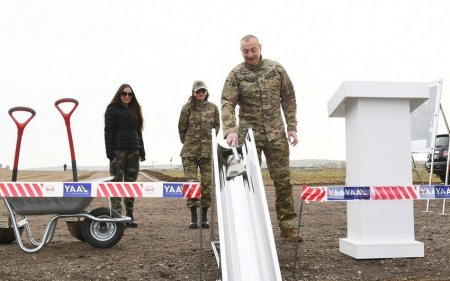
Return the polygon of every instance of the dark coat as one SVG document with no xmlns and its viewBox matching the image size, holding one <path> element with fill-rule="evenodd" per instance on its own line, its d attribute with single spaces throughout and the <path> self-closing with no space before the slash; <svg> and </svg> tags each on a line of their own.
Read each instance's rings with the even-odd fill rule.
<svg viewBox="0 0 450 281">
<path fill-rule="evenodd" d="M 115 157 L 114 154 L 114 150 L 139 150 L 139 154 L 141 157 L 145 157 L 145 150 L 141 131 L 139 130 L 137 118 L 133 116 L 127 108 L 120 104 L 108 105 L 105 115 L 105 125 L 104 132 L 106 152 L 107 158 L 112 161 Z"/>
</svg>

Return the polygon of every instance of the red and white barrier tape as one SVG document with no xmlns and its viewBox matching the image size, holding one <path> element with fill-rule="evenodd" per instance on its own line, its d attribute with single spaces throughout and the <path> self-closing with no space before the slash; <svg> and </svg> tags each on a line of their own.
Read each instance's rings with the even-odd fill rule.
<svg viewBox="0 0 450 281">
<path fill-rule="evenodd" d="M 301 194 L 300 199 L 308 203 L 312 201 L 316 201 L 320 202 L 327 201 L 340 201 L 363 200 L 405 200 L 428 199 L 450 199 L 450 186 L 442 185 L 416 185 L 412 186 L 322 186 L 314 187 L 304 186 Z"/>
<path fill-rule="evenodd" d="M 156 197 L 187 198 L 199 198 L 201 195 L 201 187 L 199 183 L 193 182 L 0 182 L 0 197 Z"/>
</svg>

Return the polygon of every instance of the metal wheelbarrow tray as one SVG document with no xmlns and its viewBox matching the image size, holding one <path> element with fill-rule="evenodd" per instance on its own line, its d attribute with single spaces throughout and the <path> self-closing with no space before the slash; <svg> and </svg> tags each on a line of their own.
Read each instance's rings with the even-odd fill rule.
<svg viewBox="0 0 450 281">
<path fill-rule="evenodd" d="M 93 198 L 69 198 L 50 197 L 46 198 L 9 198 L 7 199 L 12 209 L 16 214 L 21 215 L 47 215 L 51 214 L 64 215 L 78 213 L 84 211 L 91 202 Z"/>
</svg>

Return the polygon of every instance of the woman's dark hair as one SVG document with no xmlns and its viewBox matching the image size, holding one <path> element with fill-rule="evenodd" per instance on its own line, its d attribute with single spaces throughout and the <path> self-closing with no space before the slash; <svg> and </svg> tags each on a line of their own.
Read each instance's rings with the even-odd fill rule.
<svg viewBox="0 0 450 281">
<path fill-rule="evenodd" d="M 122 105 L 121 98 L 120 100 L 121 94 L 126 87 L 130 88 L 132 93 L 133 94 L 130 102 L 128 105 L 128 109 L 133 116 L 134 117 L 135 117 L 137 121 L 137 125 L 138 129 L 142 132 L 143 131 L 143 127 L 144 121 L 141 109 L 141 107 L 138 101 L 134 91 L 130 85 L 128 84 L 122 84 L 118 89 L 108 106 L 115 105 Z"/>
<path fill-rule="evenodd" d="M 198 110 L 198 101 L 196 97 L 194 96 L 195 92 L 193 90 L 192 93 L 188 100 L 189 103 L 190 101 L 191 108 L 196 109 L 194 110 Z M 207 90 L 207 94 L 205 98 L 205 101 L 207 101 L 209 96 L 209 92 Z"/>
</svg>

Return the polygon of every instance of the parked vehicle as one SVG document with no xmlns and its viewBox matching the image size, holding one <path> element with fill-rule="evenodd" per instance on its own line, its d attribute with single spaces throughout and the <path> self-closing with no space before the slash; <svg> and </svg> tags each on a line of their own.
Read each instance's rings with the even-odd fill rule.
<svg viewBox="0 0 450 281">
<path fill-rule="evenodd" d="M 433 163 L 434 165 L 433 170 L 433 174 L 438 175 L 443 183 L 445 183 L 446 174 L 447 166 L 448 151 L 449 139 L 449 134 L 441 134 L 436 136 L 436 140 L 434 154 L 434 159 Z M 431 168 L 431 162 L 432 160 L 431 153 L 429 153 L 427 161 L 425 165 L 428 172 L 430 172 Z"/>
</svg>

